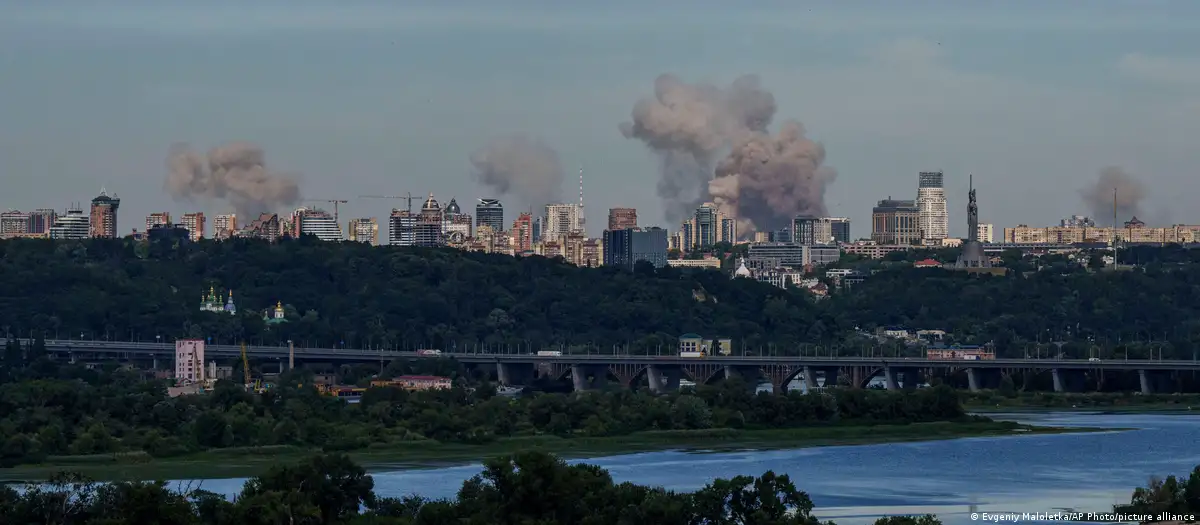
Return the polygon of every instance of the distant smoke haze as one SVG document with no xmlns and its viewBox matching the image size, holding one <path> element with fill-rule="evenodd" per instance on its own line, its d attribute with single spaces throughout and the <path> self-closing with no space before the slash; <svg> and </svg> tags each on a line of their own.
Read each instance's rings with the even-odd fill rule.
<svg viewBox="0 0 1200 525">
<path fill-rule="evenodd" d="M 805 137 L 804 127 L 798 122 L 788 121 L 775 137 L 767 131 L 776 111 L 774 96 L 762 87 L 758 77 L 749 75 L 738 78 L 728 88 L 686 83 L 673 75 L 660 75 L 655 82 L 655 96 L 637 101 L 631 113 L 632 120 L 618 127 L 625 137 L 640 140 L 660 158 L 657 193 L 663 201 L 666 219 L 674 223 L 688 216 L 704 201 L 714 201 L 723 212 L 738 217 L 742 231 L 775 229 L 784 226 L 794 216 L 801 213 L 825 214 L 824 195 L 826 185 L 836 179 L 836 170 L 822 166 L 825 156 L 824 147 Z"/>
<path fill-rule="evenodd" d="M 299 186 L 294 177 L 270 171 L 266 167 L 264 151 L 256 145 L 244 142 L 235 142 L 212 148 L 206 155 L 202 155 L 181 144 L 172 147 L 167 160 L 167 178 L 164 185 L 165 191 L 176 201 L 221 200 L 229 204 L 239 216 L 249 220 L 265 212 L 278 211 L 282 208 L 298 204 L 302 200 Z"/>
<path fill-rule="evenodd" d="M 476 180 L 495 191 L 498 196 L 515 196 L 528 205 L 539 206 L 556 202 L 561 198 L 564 175 L 563 167 L 555 150 L 540 140 L 519 134 L 492 138 L 487 144 L 471 154 L 470 159 Z"/>
<path fill-rule="evenodd" d="M 1114 189 L 1115 191 L 1115 206 L 1119 221 L 1125 221 L 1134 216 L 1142 213 L 1141 202 L 1145 196 L 1145 187 L 1143 183 L 1120 167 L 1110 166 L 1102 169 L 1094 183 L 1080 190 L 1080 195 L 1092 215 L 1093 220 L 1100 224 L 1104 223 L 1106 218 L 1111 218 L 1114 211 Z"/>
</svg>

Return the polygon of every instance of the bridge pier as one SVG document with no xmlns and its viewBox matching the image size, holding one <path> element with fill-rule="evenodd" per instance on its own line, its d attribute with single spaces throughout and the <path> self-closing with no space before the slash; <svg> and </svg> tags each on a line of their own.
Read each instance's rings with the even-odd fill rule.
<svg viewBox="0 0 1200 525">
<path fill-rule="evenodd" d="M 536 367 L 528 363 L 508 363 L 502 362 L 496 364 L 498 382 L 505 386 L 525 386 L 531 383 L 534 377 Z"/>
<path fill-rule="evenodd" d="M 577 364 L 570 367 L 571 372 L 573 387 L 576 392 L 591 390 L 604 385 L 608 369 L 607 365 L 587 365 Z"/>
<path fill-rule="evenodd" d="M 887 390 L 896 390 L 900 388 L 897 381 L 896 369 L 886 365 L 883 370 L 885 381 L 885 386 Z"/>
<path fill-rule="evenodd" d="M 750 392 L 755 392 L 763 375 L 759 366 L 742 366 L 728 365 L 724 367 L 724 375 L 725 379 L 741 378 L 745 383 Z"/>
<path fill-rule="evenodd" d="M 680 388 L 680 381 L 683 374 L 681 368 L 656 365 L 650 365 L 646 372 L 650 390 L 656 394 L 663 394 L 671 392 L 677 392 Z"/>
<path fill-rule="evenodd" d="M 1138 371 L 1141 394 L 1150 395 L 1159 392 L 1165 391 L 1171 388 L 1168 384 L 1170 380 L 1167 373 L 1152 370 L 1140 369 Z"/>
<path fill-rule="evenodd" d="M 834 366 L 830 367 L 822 367 L 817 370 L 823 371 L 823 382 L 820 386 L 823 388 L 833 388 L 838 386 L 840 367 Z M 814 387 L 815 385 L 815 378 L 814 380 Z"/>
<path fill-rule="evenodd" d="M 916 389 L 923 381 L 922 369 L 911 367 L 905 367 L 903 368 L 897 368 L 900 375 L 900 388 L 907 390 Z"/>
<path fill-rule="evenodd" d="M 976 392 L 987 389 L 994 389 L 998 388 L 1001 381 L 1001 375 L 999 371 L 994 369 L 976 368 L 966 368 L 969 391 Z"/>
<path fill-rule="evenodd" d="M 812 392 L 819 386 L 816 381 L 816 375 L 812 366 L 803 366 L 802 375 L 804 382 L 806 392 Z"/>
<path fill-rule="evenodd" d="M 1060 369 L 1056 368 L 1052 370 L 1053 387 L 1055 392 L 1078 392 L 1084 389 L 1085 376 L 1083 370 Z"/>
</svg>

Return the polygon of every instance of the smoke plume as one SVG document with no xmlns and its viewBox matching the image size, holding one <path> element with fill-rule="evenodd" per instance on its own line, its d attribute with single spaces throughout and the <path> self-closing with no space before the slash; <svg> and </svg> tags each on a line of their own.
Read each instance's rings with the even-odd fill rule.
<svg viewBox="0 0 1200 525">
<path fill-rule="evenodd" d="M 1113 213 L 1114 205 L 1114 190 L 1116 191 L 1115 200 L 1116 211 L 1120 220 L 1125 221 L 1141 212 L 1140 203 L 1145 195 L 1144 185 L 1121 167 L 1110 166 L 1102 169 L 1096 181 L 1091 185 L 1080 190 L 1080 195 L 1092 214 L 1093 219 L 1099 222 Z"/>
<path fill-rule="evenodd" d="M 700 203 L 712 200 L 726 213 L 738 217 L 741 231 L 780 228 L 798 213 L 824 213 L 824 187 L 836 177 L 835 171 L 821 166 L 825 156 L 823 146 L 805 138 L 803 125 L 789 121 L 776 137 L 767 131 L 777 109 L 773 95 L 762 87 L 757 76 L 742 76 L 725 89 L 707 85 L 690 85 L 671 75 L 660 75 L 655 82 L 655 96 L 638 101 L 632 111 L 632 121 L 620 124 L 620 130 L 626 138 L 638 139 L 660 157 L 660 176 L 656 191 L 664 203 L 666 220 L 676 222 L 691 214 Z"/>
<path fill-rule="evenodd" d="M 295 179 L 286 175 L 268 171 L 265 164 L 263 150 L 255 145 L 242 142 L 235 142 L 213 148 L 204 156 L 183 145 L 172 146 L 167 162 L 168 174 L 164 187 L 170 196 L 177 201 L 192 201 L 204 199 L 224 200 L 233 207 L 238 216 L 250 220 L 262 213 L 297 204 L 301 199 L 299 187 Z"/>
<path fill-rule="evenodd" d="M 564 176 L 563 169 L 556 152 L 542 141 L 522 135 L 511 135 L 492 139 L 488 144 L 471 154 L 470 159 L 477 179 L 500 195 L 515 195 L 530 205 L 539 206 L 557 201 L 560 197 Z"/>
</svg>

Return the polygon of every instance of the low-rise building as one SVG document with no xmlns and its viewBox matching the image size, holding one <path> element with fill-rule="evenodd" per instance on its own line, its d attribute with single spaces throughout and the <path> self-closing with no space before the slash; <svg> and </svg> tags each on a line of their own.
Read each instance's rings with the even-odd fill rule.
<svg viewBox="0 0 1200 525">
<path fill-rule="evenodd" d="M 401 376 L 388 380 L 374 380 L 370 383 L 372 387 L 385 387 L 402 388 L 406 390 L 415 391 L 438 389 L 450 389 L 452 386 L 452 381 L 449 377 L 418 375 L 410 375 L 406 376 Z"/>
</svg>

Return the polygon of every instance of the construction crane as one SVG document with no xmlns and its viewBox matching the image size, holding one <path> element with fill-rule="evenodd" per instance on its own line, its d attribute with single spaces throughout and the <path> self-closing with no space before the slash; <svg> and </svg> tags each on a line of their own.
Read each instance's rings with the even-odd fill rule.
<svg viewBox="0 0 1200 525">
<path fill-rule="evenodd" d="M 413 197 L 410 192 L 403 196 L 393 196 L 371 195 L 364 195 L 359 198 L 369 198 L 392 199 L 401 199 L 407 201 L 407 210 L 410 214 L 412 211 L 412 202 L 415 200 L 420 200 L 422 197 Z"/>
<path fill-rule="evenodd" d="M 246 388 L 251 388 L 252 385 L 250 368 L 248 363 L 247 350 L 244 340 L 241 344 L 241 357 L 243 365 L 243 371 L 244 381 Z"/>
<path fill-rule="evenodd" d="M 320 202 L 331 203 L 333 204 L 335 213 L 334 214 L 335 221 L 338 221 L 339 214 L 338 213 L 338 205 L 343 204 L 348 202 L 347 200 L 339 199 L 313 199 L 311 200 L 306 200 L 303 202 Z"/>
</svg>

